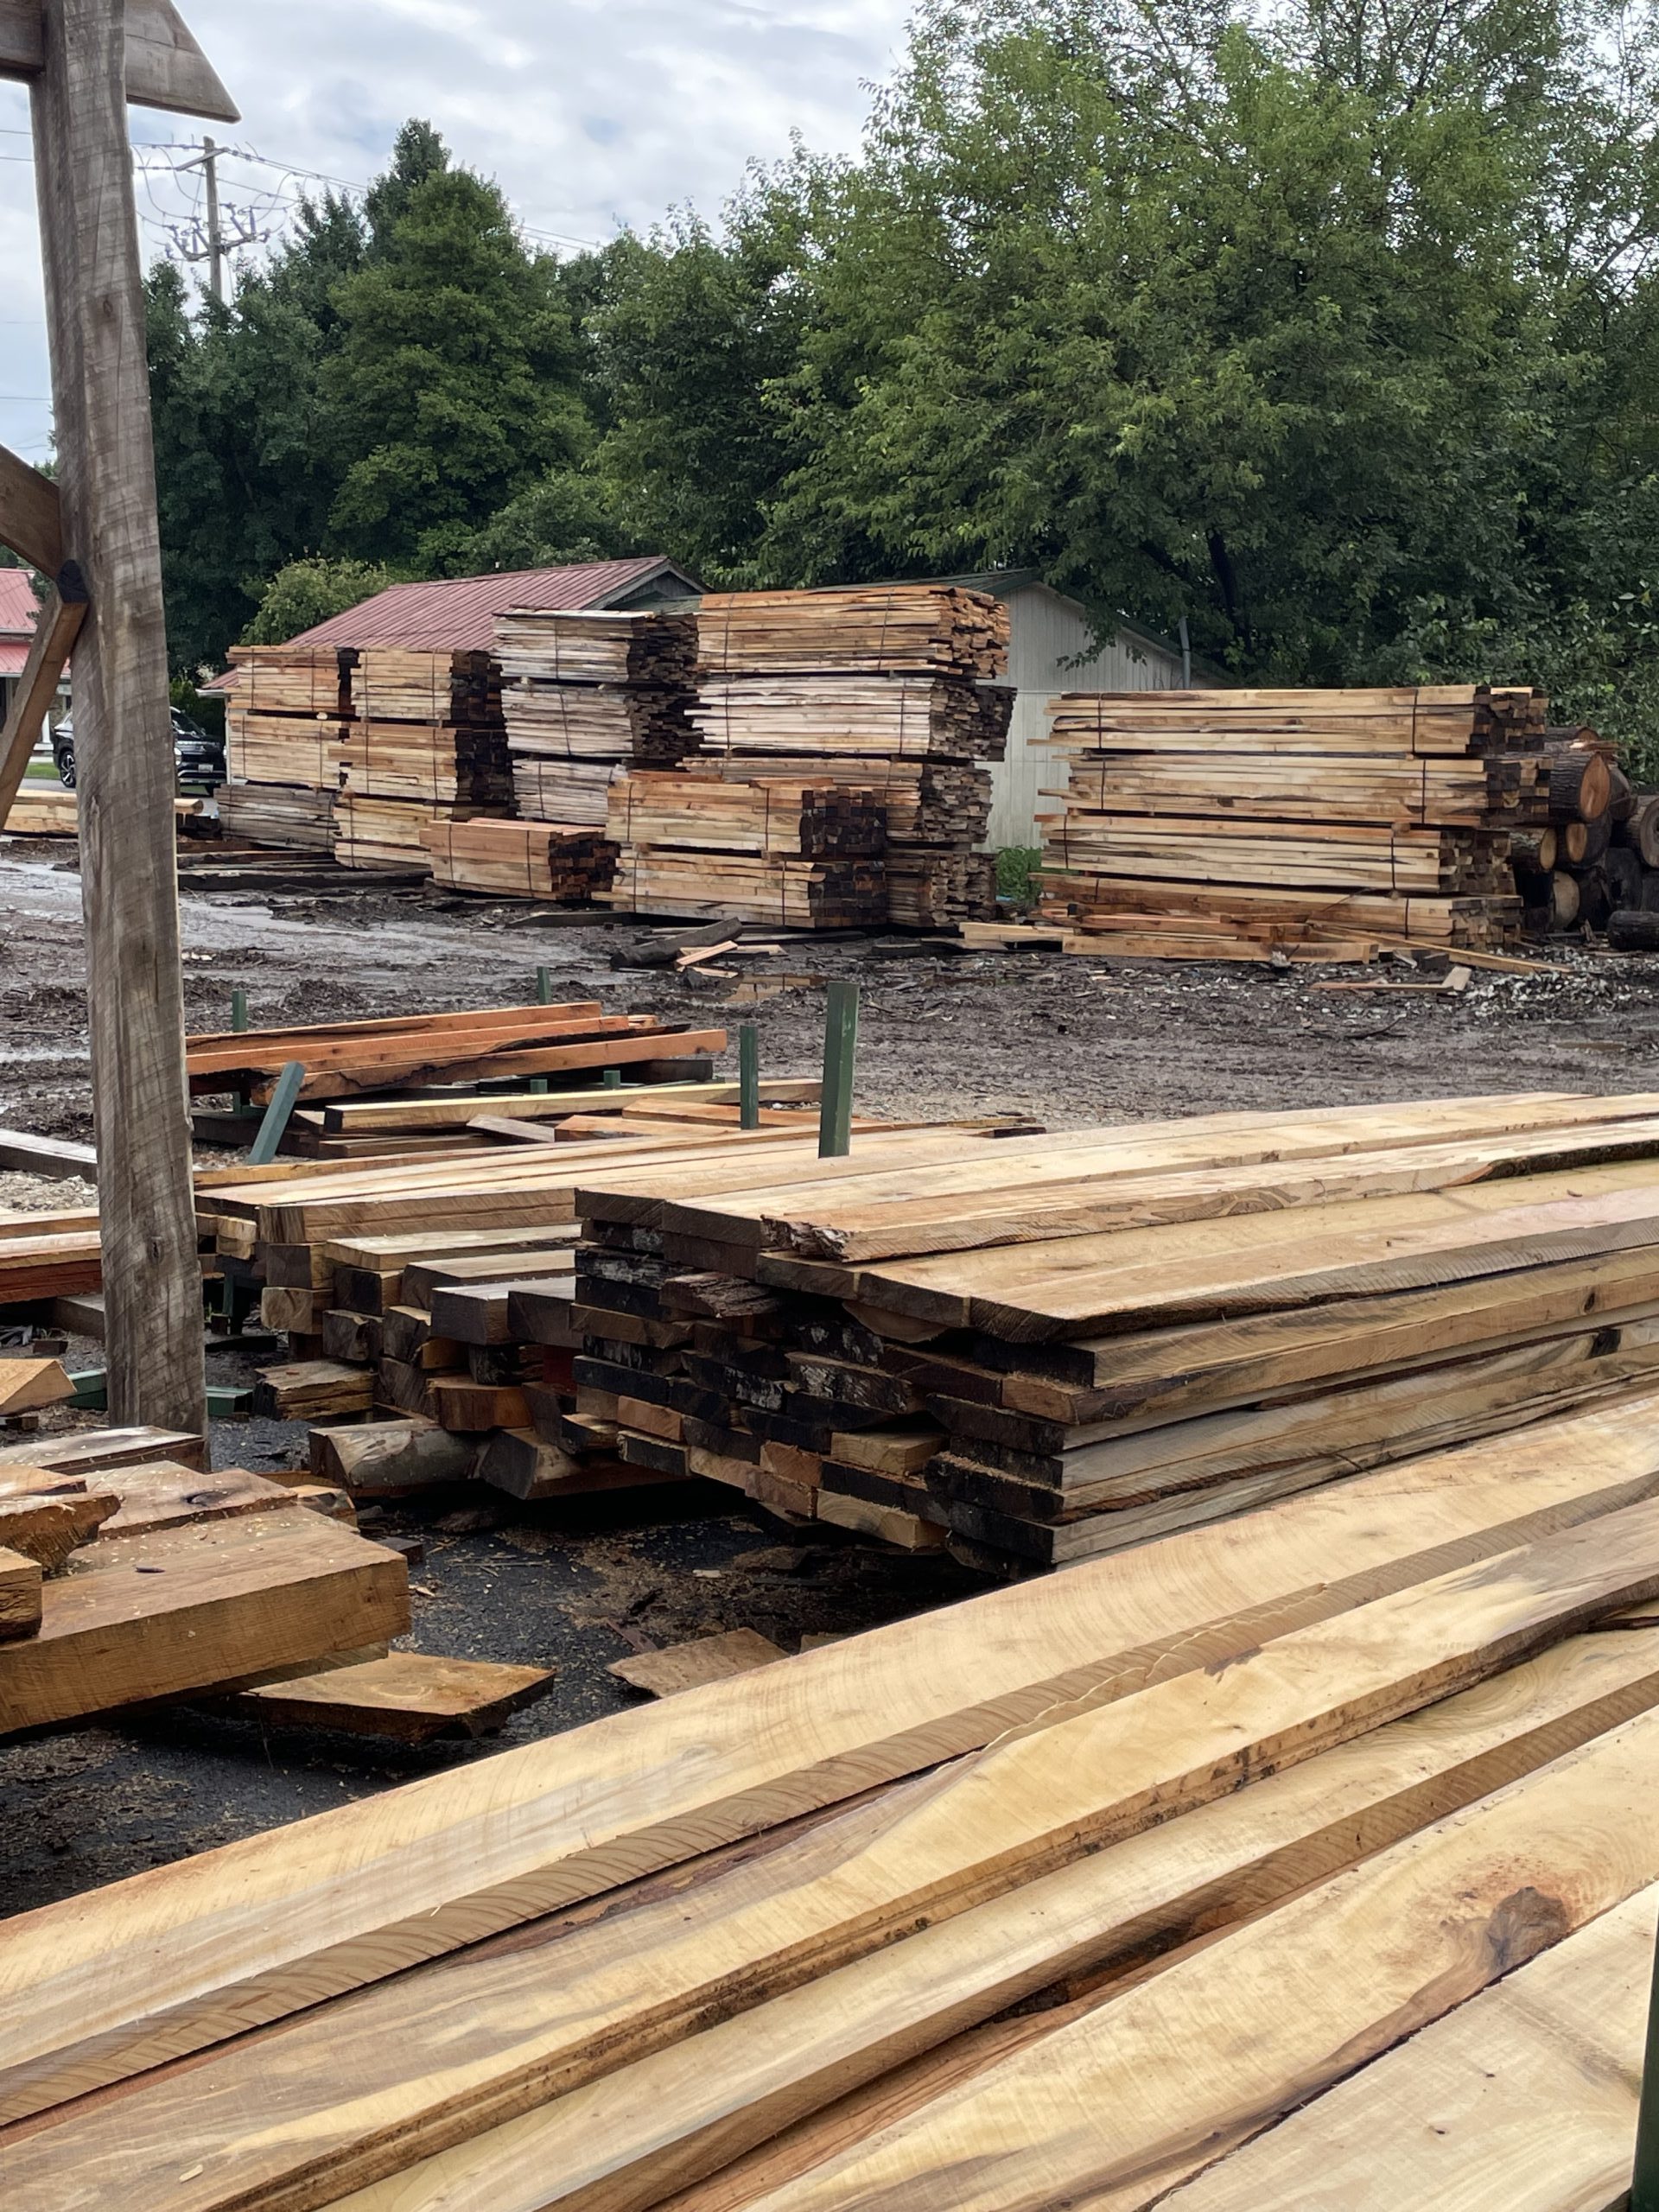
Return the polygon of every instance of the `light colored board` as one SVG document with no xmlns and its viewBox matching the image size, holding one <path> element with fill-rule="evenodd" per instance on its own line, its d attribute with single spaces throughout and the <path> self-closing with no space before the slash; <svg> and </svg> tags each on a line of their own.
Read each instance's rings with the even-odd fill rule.
<svg viewBox="0 0 1659 2212">
<path fill-rule="evenodd" d="M 479 1735 L 496 1732 L 513 1713 L 550 1692 L 557 1677 L 550 1669 L 400 1651 L 380 1659 L 242 1692 L 235 1708 L 270 1725 L 324 1727 L 416 1744 L 449 1734 Z"/>
<path fill-rule="evenodd" d="M 1445 2212 L 1611 2212 L 1628 2201 L 1659 1907 L 1659 1889 L 1650 1885 L 1361 2070 L 1163 2200 L 1168 2212 L 1394 2212 L 1405 2204 Z"/>
<path fill-rule="evenodd" d="M 207 1450 L 205 1436 L 155 1427 L 130 1427 L 74 1432 L 56 1437 L 35 1437 L 21 1445 L 0 1447 L 0 1471 L 13 1466 L 37 1467 L 48 1472 L 92 1476 L 105 1470 L 165 1459 L 205 1471 Z"/>
<path fill-rule="evenodd" d="M 620 1929 L 606 1924 L 560 1942 L 556 1977 L 536 1944 L 435 1966 L 416 1979 L 365 1992 L 270 2037 L 204 2058 L 168 2083 L 134 2087 L 77 2129 L 72 2172 L 50 2131 L 21 2145 L 6 2173 L 9 2202 L 35 2212 L 92 2212 L 121 2165 L 131 2212 L 297 2212 L 527 2111 L 548 2094 L 679 2037 L 714 2005 L 751 2004 L 812 1968 L 859 1955 L 924 1918 L 941 1919 L 1233 1790 L 1250 1773 L 1292 1766 L 1490 1675 L 1605 1613 L 1659 1592 L 1659 1503 L 1649 1503 L 1291 1633 L 1218 1671 L 1199 1670 L 1103 1706 L 1086 1699 L 889 1800 L 856 1807 L 804 1845 L 739 1870 L 729 1909 L 688 1911 L 671 1894 Z M 1541 1834 L 1548 1866 L 1576 1809 L 1562 1890 L 1539 1883 L 1541 1904 L 1516 1904 L 1513 1884 L 1465 1902 L 1471 1936 L 1504 1929 L 1521 1954 L 1574 1925 L 1572 1875 L 1580 1880 L 1580 1919 L 1659 1876 L 1659 1817 L 1637 1811 L 1659 1779 L 1659 1719 L 1646 1715 L 1568 1759 L 1499 1827 L 1510 1848 L 1520 1834 Z M 1435 1949 L 1455 1959 L 1469 1937 L 1447 1929 Z M 1407 1878 L 1408 1902 L 1427 1886 Z"/>
<path fill-rule="evenodd" d="M 75 1389 L 57 1358 L 0 1358 L 0 1414 L 14 1414 L 39 1409 L 73 1396 Z"/>
<path fill-rule="evenodd" d="M 91 1540 L 118 1510 L 119 1501 L 110 1494 L 83 1491 L 78 1494 L 29 1497 L 0 1495 L 0 1548 L 36 1560 L 44 1573 L 55 1573 L 79 1546 Z"/>
<path fill-rule="evenodd" d="M 0 1729 L 9 1732 L 190 1690 L 401 1634 L 408 1627 L 407 1573 L 403 1560 L 319 1515 L 292 1507 L 142 1535 L 104 1540 L 77 1554 L 77 1570 L 45 1585 L 40 1633 L 0 1655 Z"/>
<path fill-rule="evenodd" d="M 753 1630 L 741 1629 L 613 1662 L 607 1671 L 630 1686 L 659 1699 L 748 1673 L 786 1656 L 779 1646 Z"/>
<path fill-rule="evenodd" d="M 441 1776 L 271 1836 L 255 1837 L 143 1877 L 142 1929 L 121 1885 L 0 1925 L 0 2119 L 15 2118 L 603 1890 L 612 1884 L 973 1749 L 1067 1698 L 1109 1688 L 1123 1696 L 1166 1675 L 1219 1662 L 1273 1634 L 1659 1491 L 1659 1402 L 1649 1396 L 1619 1408 L 1543 1424 L 1501 1445 L 1402 1466 L 1120 1558 L 925 1616 L 493 1760 L 485 1789 L 469 1774 Z M 677 1756 L 694 1726 L 706 1748 L 696 1767 Z M 651 1777 L 644 1803 L 629 1801 L 628 1777 Z M 582 1808 L 613 1803 L 602 1827 Z"/>
<path fill-rule="evenodd" d="M 17 1640 L 35 1637 L 42 1619 L 42 1572 L 39 1562 L 34 1558 L 7 1548 L 0 1548 L 0 1644 L 10 1645 Z"/>
<path fill-rule="evenodd" d="M 612 1103 L 600 1087 L 543 1094 L 495 1092 L 398 1101 L 339 1102 L 323 1108 L 324 1128 L 342 1134 L 399 1133 L 410 1130 L 464 1128 L 477 1113 L 490 1112 L 529 1121 L 606 1109 Z M 738 1099 L 738 1085 L 730 1080 L 622 1086 L 623 1101 L 706 1100 L 717 1103 Z M 760 1090 L 763 1103 L 816 1103 L 821 1086 L 815 1078 L 763 1078 Z"/>
<path fill-rule="evenodd" d="M 461 2187 L 498 2212 L 633 2212 L 720 2166 L 734 2205 L 752 2195 L 728 2162 L 860 2087 L 881 2084 L 931 2048 L 944 2060 L 979 2043 L 972 2024 L 1069 1978 L 1115 1979 L 1196 1933 L 1253 1913 L 1559 1758 L 1653 1701 L 1650 1673 L 1638 1688 L 1617 1637 L 1580 1638 L 1494 1681 L 1100 1853 L 754 2008 L 342 2201 L 341 2212 L 447 2212 Z M 1036 2014 L 1023 2026 L 1042 2034 L 1053 2015 Z M 785 2136 L 778 2150 L 817 2162 Z"/>
<path fill-rule="evenodd" d="M 1649 1714 L 1300 1897 L 1054 2031 L 815 2171 L 753 2200 L 753 2212 L 802 2212 L 887 2202 L 927 2212 L 1007 2212 L 1010 2205 L 1084 2202 L 1103 2212 L 1138 2212 L 1227 2150 L 1652 1883 L 1659 1863 L 1659 1827 L 1640 1797 L 1658 1732 Z"/>
</svg>

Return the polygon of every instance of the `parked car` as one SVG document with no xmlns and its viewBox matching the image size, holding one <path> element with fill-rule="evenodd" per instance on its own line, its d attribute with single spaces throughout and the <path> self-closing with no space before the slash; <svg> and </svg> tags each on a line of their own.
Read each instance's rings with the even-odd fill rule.
<svg viewBox="0 0 1659 2212">
<path fill-rule="evenodd" d="M 171 712 L 178 788 L 212 791 L 226 782 L 226 761 L 224 741 L 201 729 L 176 707 Z M 59 779 L 66 788 L 73 789 L 77 782 L 73 715 L 65 716 L 53 732 L 53 753 Z"/>
</svg>

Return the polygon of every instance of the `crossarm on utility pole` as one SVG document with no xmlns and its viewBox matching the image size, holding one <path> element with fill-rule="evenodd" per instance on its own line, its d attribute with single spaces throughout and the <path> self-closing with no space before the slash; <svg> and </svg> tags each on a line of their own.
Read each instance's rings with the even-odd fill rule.
<svg viewBox="0 0 1659 2212">
<path fill-rule="evenodd" d="M 79 590 L 78 597 L 65 597 L 60 590 L 53 592 L 40 609 L 28 659 L 0 740 L 0 830 L 3 830 L 27 772 L 27 766 L 87 612 L 86 596 L 78 572 L 71 563 L 60 581 L 64 589 Z"/>
</svg>

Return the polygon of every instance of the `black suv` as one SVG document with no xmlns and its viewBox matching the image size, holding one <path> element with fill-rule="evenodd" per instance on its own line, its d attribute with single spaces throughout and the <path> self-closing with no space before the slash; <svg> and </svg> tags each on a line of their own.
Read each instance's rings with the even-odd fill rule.
<svg viewBox="0 0 1659 2212">
<path fill-rule="evenodd" d="M 171 709 L 171 716 L 178 785 L 180 790 L 203 790 L 211 792 L 227 780 L 225 741 L 200 729 L 177 708 Z M 67 715 L 53 732 L 53 751 L 59 779 L 66 788 L 73 789 L 77 782 L 73 715 Z"/>
</svg>

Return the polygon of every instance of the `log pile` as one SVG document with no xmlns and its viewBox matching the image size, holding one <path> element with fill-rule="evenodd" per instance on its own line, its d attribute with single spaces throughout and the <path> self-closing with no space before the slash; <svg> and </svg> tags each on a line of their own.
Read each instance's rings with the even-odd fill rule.
<svg viewBox="0 0 1659 2212">
<path fill-rule="evenodd" d="M 630 766 L 671 766 L 695 749 L 697 738 L 689 717 L 696 668 L 696 618 L 690 614 L 653 612 L 623 613 L 515 610 L 498 618 L 495 635 L 518 810 L 525 818 L 571 826 L 603 828 L 609 783 Z"/>
<path fill-rule="evenodd" d="M 228 833 L 261 843 L 302 849 L 332 850 L 334 800 L 340 786 L 342 749 L 352 712 L 351 682 L 355 654 L 346 648 L 285 645 L 232 648 L 230 658 L 238 678 L 226 706 L 226 784 L 218 794 L 219 812 Z"/>
<path fill-rule="evenodd" d="M 1659 1630 L 1643 1625 L 1659 1586 L 1659 1397 L 1640 1392 L 1465 1451 L 1413 1460 L 1251 1515 L 846 1639 L 21 1916 L 0 1926 L 0 2177 L 10 2212 L 273 2212 L 276 2207 L 676 2207 L 676 2212 L 838 2212 L 853 2205 L 968 2212 L 1064 2204 L 1200 2212 L 1501 2205 L 1509 2212 L 1574 2212 L 1620 2202 L 1630 2179 L 1659 1890 Z"/>
<path fill-rule="evenodd" d="M 1467 1441 L 1659 1372 L 1653 1265 L 1659 1249 L 1659 1099 L 1538 1096 L 1288 1115 L 1244 1115 L 965 1146 L 946 1138 L 890 1161 L 876 1144 L 791 1182 L 738 1164 L 681 1168 L 671 1192 L 646 1169 L 583 1181 L 575 1293 L 590 1339 L 575 1372 L 590 1412 L 626 1396 L 680 1417 L 683 1439 L 755 1499 L 1005 1573 L 1067 1563 L 1256 1505 L 1409 1452 Z M 622 1421 L 619 1450 L 663 1463 L 660 1417 L 635 1440 Z"/>
<path fill-rule="evenodd" d="M 1516 941 L 1526 920 L 1540 931 L 1579 898 L 1566 859 L 1576 868 L 1611 800 L 1612 770 L 1593 733 L 1551 728 L 1544 696 L 1524 688 L 1468 686 L 1329 691 L 1258 690 L 1066 696 L 1051 702 L 1051 747 L 1065 766 L 1062 813 L 1044 817 L 1045 916 L 1072 916 L 1082 929 L 1144 938 L 1165 931 L 1211 940 L 1217 955 L 1376 933 L 1489 950 Z"/>
<path fill-rule="evenodd" d="M 537 899 L 588 905 L 613 883 L 618 849 L 600 830 L 531 820 L 476 820 L 439 823 L 422 829 L 422 842 L 431 860 L 434 882 L 440 887 L 498 898 Z"/>
<path fill-rule="evenodd" d="M 1003 755 L 1014 695 L 982 683 L 1007 668 L 1007 611 L 990 596 L 950 587 L 918 585 L 813 592 L 712 594 L 702 601 L 699 619 L 700 687 L 692 718 L 699 737 L 698 790 L 678 798 L 653 781 L 652 814 L 640 816 L 620 868 L 618 900 L 638 912 L 689 912 L 819 928 L 891 919 L 923 927 L 947 925 L 993 912 L 990 872 L 973 854 L 988 823 L 991 778 L 981 763 Z M 710 788 L 710 778 L 723 779 L 730 792 L 750 787 L 755 812 L 772 804 L 767 793 L 804 782 L 871 793 L 886 816 L 887 875 L 836 882 L 766 881 L 762 869 L 723 873 L 717 894 L 687 905 L 697 871 L 677 853 L 759 849 L 751 839 L 735 849 L 723 827 L 734 803 Z M 841 843 L 836 853 L 876 859 L 880 847 Z M 830 848 L 801 845 L 799 857 L 830 857 Z M 620 795 L 613 805 L 613 836 L 628 801 Z"/>
</svg>

